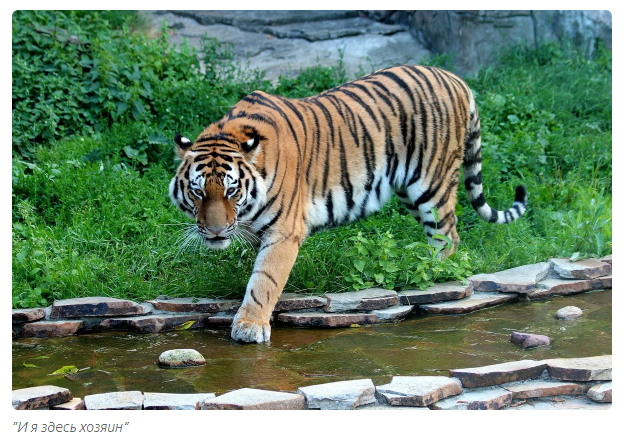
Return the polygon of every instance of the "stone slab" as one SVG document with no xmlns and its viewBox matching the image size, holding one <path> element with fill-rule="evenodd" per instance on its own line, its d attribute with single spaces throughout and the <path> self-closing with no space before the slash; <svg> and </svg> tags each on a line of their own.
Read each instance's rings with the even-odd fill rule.
<svg viewBox="0 0 641 436">
<path fill-rule="evenodd" d="M 222 315 L 215 315 L 207 318 L 207 325 L 214 327 L 232 327 L 233 320 L 235 315 L 231 314 L 224 314 Z"/>
<path fill-rule="evenodd" d="M 205 365 L 206 361 L 202 354 L 195 350 L 191 349 L 173 349 L 165 351 L 159 356 L 158 363 L 160 367 L 169 368 L 184 368 Z"/>
<path fill-rule="evenodd" d="M 124 391 L 122 392 L 116 392 L 88 395 L 84 397 L 86 410 L 142 410 L 143 402 L 143 396 L 141 391 Z"/>
<path fill-rule="evenodd" d="M 148 301 L 155 309 L 163 311 L 185 313 L 185 312 L 194 313 L 213 313 L 225 311 L 236 311 L 242 303 L 240 300 L 222 299 L 192 298 L 187 297 L 182 298 L 175 298 L 159 300 L 150 300 Z"/>
<path fill-rule="evenodd" d="M 535 290 L 528 294 L 529 298 L 542 298 L 550 296 L 563 295 L 570 295 L 597 289 L 608 289 L 612 287 L 612 283 L 611 276 L 606 276 L 598 278 L 586 280 L 561 279 L 547 278 L 537 283 Z"/>
<path fill-rule="evenodd" d="M 216 394 L 212 393 L 181 394 L 173 393 L 155 393 L 145 392 L 143 395 L 143 409 L 148 410 L 195 410 L 199 401 L 203 401 L 209 398 L 214 398 Z"/>
<path fill-rule="evenodd" d="M 286 312 L 278 315 L 278 321 L 284 324 L 300 327 L 325 327 L 329 328 L 348 327 L 354 324 L 362 325 L 379 323 L 376 315 L 363 313 L 335 313 L 313 312 Z"/>
<path fill-rule="evenodd" d="M 33 410 L 55 406 L 72 400 L 73 396 L 68 389 L 50 385 L 46 385 L 13 390 L 12 393 L 12 405 L 15 410 Z"/>
<path fill-rule="evenodd" d="M 536 264 L 526 265 L 490 274 L 477 274 L 468 279 L 472 283 L 474 292 L 504 292 L 527 293 L 533 292 L 537 283 L 547 276 L 551 265 L 547 262 L 541 262 Z"/>
<path fill-rule="evenodd" d="M 405 306 L 397 305 L 384 309 L 369 311 L 368 314 L 372 314 L 377 316 L 378 322 L 396 322 L 402 320 L 414 310 L 416 306 Z"/>
<path fill-rule="evenodd" d="M 32 308 L 28 309 L 12 309 L 12 323 L 21 323 L 32 322 L 37 321 L 45 317 L 45 313 L 44 308 Z"/>
<path fill-rule="evenodd" d="M 473 293 L 470 297 L 459 300 L 455 300 L 418 306 L 419 310 L 425 313 L 432 314 L 459 314 L 468 313 L 485 308 L 494 306 L 518 300 L 518 294 L 500 293 Z"/>
<path fill-rule="evenodd" d="M 569 279 L 590 279 L 613 274 L 612 273 L 612 265 L 609 263 L 601 261 L 597 259 L 582 259 L 574 262 L 570 262 L 569 258 L 553 258 L 548 260 L 551 268 L 550 275 L 553 277 L 557 276 L 557 277 Z"/>
<path fill-rule="evenodd" d="M 601 380 L 605 381 L 612 380 L 612 355 L 606 355 L 604 356 L 599 356 L 580 358 L 569 358 L 551 359 L 546 361 L 548 373 L 550 377 L 561 380 L 578 381 L 584 381 Z"/>
<path fill-rule="evenodd" d="M 507 390 L 511 392 L 513 399 L 520 399 L 546 397 L 565 395 L 581 395 L 583 392 L 583 386 L 573 383 L 542 380 L 537 380 L 511 385 L 502 386 Z"/>
<path fill-rule="evenodd" d="M 473 388 L 497 385 L 514 381 L 533 379 L 540 377 L 542 373 L 546 368 L 546 362 L 542 362 L 531 360 L 522 360 L 520 361 L 510 362 L 474 368 L 455 369 L 449 371 L 450 377 L 455 377 L 461 380 L 463 387 L 468 388 Z"/>
<path fill-rule="evenodd" d="M 389 384 L 376 387 L 376 394 L 392 406 L 401 406 L 424 407 L 450 396 L 460 394 L 462 390 L 460 381 L 454 378 L 450 378 L 442 376 L 394 376 Z"/>
<path fill-rule="evenodd" d="M 602 262 L 609 263 L 611 266 L 612 264 L 612 254 L 605 256 L 599 259 Z"/>
<path fill-rule="evenodd" d="M 612 403 L 612 382 L 608 382 L 593 386 L 588 390 L 587 395 L 592 401 L 603 403 Z"/>
<path fill-rule="evenodd" d="M 70 401 L 51 407 L 52 410 L 85 410 L 85 407 L 84 402 L 82 398 L 72 398 Z"/>
<path fill-rule="evenodd" d="M 46 338 L 70 336 L 77 334 L 79 330 L 83 328 L 83 321 L 70 320 L 68 321 L 39 321 L 25 324 L 23 332 L 24 337 Z"/>
<path fill-rule="evenodd" d="M 194 324 L 189 328 L 198 328 L 204 326 L 209 314 L 170 315 L 166 314 L 160 314 L 156 315 L 150 315 L 128 318 L 111 318 L 103 320 L 99 325 L 99 329 L 110 330 L 125 330 L 136 331 L 142 333 L 154 333 L 172 330 L 189 321 L 194 321 Z"/>
<path fill-rule="evenodd" d="M 430 409 L 437 410 L 498 410 L 510 405 L 512 398 L 512 393 L 506 389 L 500 388 L 484 388 L 475 390 L 467 391 L 464 393 L 441 400 L 429 406 Z"/>
<path fill-rule="evenodd" d="M 518 404 L 525 400 L 516 400 L 518 402 L 503 410 L 606 410 L 610 408 L 610 404 L 606 404 L 594 402 L 585 397 L 576 398 L 565 396 L 560 397 L 533 399 L 529 399 L 524 403 Z"/>
<path fill-rule="evenodd" d="M 398 296 L 396 292 L 377 288 L 373 288 L 359 291 L 339 293 L 330 293 L 323 295 L 327 300 L 324 310 L 331 313 L 358 310 L 373 310 L 384 309 L 398 304 Z"/>
<path fill-rule="evenodd" d="M 470 281 L 465 285 L 461 285 L 460 282 L 452 282 L 438 283 L 424 291 L 420 290 L 408 290 L 399 292 L 399 303 L 405 305 L 415 305 L 437 303 L 443 301 L 458 300 L 470 296 L 472 292 L 472 285 Z"/>
<path fill-rule="evenodd" d="M 511 335 L 510 341 L 521 346 L 523 349 L 528 348 L 550 345 L 550 340 L 549 336 L 528 333 L 518 332 L 513 331 Z"/>
<path fill-rule="evenodd" d="M 326 305 L 328 301 L 324 298 L 319 296 L 303 296 L 291 293 L 283 293 L 280 297 L 273 310 L 277 312 L 290 311 L 294 311 L 313 308 L 322 307 Z"/>
<path fill-rule="evenodd" d="M 243 388 L 222 395 L 214 398 L 208 398 L 198 403 L 198 410 L 301 410 L 305 408 L 305 399 L 304 395 L 281 392 L 247 388 Z"/>
<path fill-rule="evenodd" d="M 271 27 L 265 27 L 264 33 L 280 38 L 301 38 L 311 42 L 329 40 L 368 34 L 375 33 L 375 34 L 390 35 L 399 32 L 403 32 L 407 30 L 400 25 L 391 25 L 379 23 L 373 23 L 368 19 L 359 17 L 339 20 L 325 20 L 310 26 L 308 22 L 303 25 L 297 23 Z"/>
<path fill-rule="evenodd" d="M 343 381 L 303 387 L 298 389 L 298 393 L 305 396 L 308 409 L 335 410 L 349 410 L 367 404 L 376 402 L 375 393 L 375 387 L 371 379 L 367 379 Z"/>
<path fill-rule="evenodd" d="M 139 315 L 144 313 L 144 307 L 132 301 L 107 297 L 83 297 L 54 301 L 52 306 L 51 319 L 88 317 L 99 316 L 118 316 Z"/>
</svg>

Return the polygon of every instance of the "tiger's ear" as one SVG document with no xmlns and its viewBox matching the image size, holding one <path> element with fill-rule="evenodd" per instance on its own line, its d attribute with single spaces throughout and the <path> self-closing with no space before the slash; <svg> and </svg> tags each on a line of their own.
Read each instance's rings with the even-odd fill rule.
<svg viewBox="0 0 641 436">
<path fill-rule="evenodd" d="M 178 156 L 182 159 L 187 151 L 190 149 L 193 144 L 189 139 L 183 136 L 179 133 L 176 133 L 174 140 L 175 145 Z"/>
</svg>

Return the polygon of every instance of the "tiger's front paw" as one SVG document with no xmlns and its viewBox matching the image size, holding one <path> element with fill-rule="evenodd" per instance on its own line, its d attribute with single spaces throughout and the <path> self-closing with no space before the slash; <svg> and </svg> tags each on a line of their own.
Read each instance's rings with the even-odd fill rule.
<svg viewBox="0 0 641 436">
<path fill-rule="evenodd" d="M 249 343 L 257 342 L 258 343 L 267 342 L 270 340 L 271 330 L 271 326 L 267 323 L 259 322 L 240 317 L 237 315 L 234 319 L 232 326 L 232 330 L 231 335 L 233 340 Z"/>
</svg>

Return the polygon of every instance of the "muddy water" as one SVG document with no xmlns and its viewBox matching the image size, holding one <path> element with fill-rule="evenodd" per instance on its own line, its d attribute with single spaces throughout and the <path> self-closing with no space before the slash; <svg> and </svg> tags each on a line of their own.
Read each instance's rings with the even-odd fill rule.
<svg viewBox="0 0 641 436">
<path fill-rule="evenodd" d="M 218 395 L 242 387 L 295 391 L 300 386 L 366 377 L 378 384 L 388 383 L 393 375 L 447 375 L 447 369 L 480 366 L 522 359 L 541 359 L 557 357 L 582 357 L 612 353 L 612 291 L 600 291 L 573 296 L 510 304 L 459 316 L 415 316 L 400 323 L 343 329 L 300 329 L 273 327 L 271 344 L 241 345 L 230 342 L 229 329 L 183 331 L 146 335 L 118 332 L 53 339 L 25 339 L 13 341 L 13 389 L 48 384 L 69 388 L 76 397 L 102 392 L 132 390 L 175 393 L 214 392 Z M 204 367 L 171 370 L 158 368 L 156 361 L 161 352 L 174 348 L 194 348 L 208 360 Z M 512 330 L 548 335 L 552 340 L 551 346 L 524 351 L 508 341 Z M 569 305 L 577 306 L 584 311 L 583 317 L 575 321 L 558 321 L 551 316 L 560 308 Z M 88 369 L 66 377 L 49 375 L 66 364 Z M 38 366 L 28 368 L 24 363 Z"/>
</svg>

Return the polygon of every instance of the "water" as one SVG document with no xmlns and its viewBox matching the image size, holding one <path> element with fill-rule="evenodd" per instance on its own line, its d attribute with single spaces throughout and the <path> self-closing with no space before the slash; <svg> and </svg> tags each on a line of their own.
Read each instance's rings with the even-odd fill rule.
<svg viewBox="0 0 641 436">
<path fill-rule="evenodd" d="M 509 304 L 464 315 L 414 316 L 400 323 L 342 329 L 301 329 L 273 327 L 271 344 L 240 345 L 230 342 L 230 329 L 182 331 L 146 335 L 122 332 L 115 332 L 50 339 L 22 339 L 13 341 L 13 389 L 49 384 L 67 388 L 77 397 L 98 393 L 131 390 L 173 393 L 213 392 L 218 395 L 243 387 L 288 391 L 294 391 L 301 386 L 360 378 L 371 378 L 375 384 L 387 384 L 393 375 L 447 375 L 447 369 L 480 366 L 522 359 L 538 360 L 559 357 L 585 357 L 612 353 L 612 291 L 608 290 L 542 300 Z M 161 352 L 175 348 L 194 348 L 208 360 L 206 366 L 184 369 L 160 369 L 156 362 Z M 550 346 L 525 351 L 508 341 L 513 330 L 547 335 L 553 340 Z M 585 313 L 577 321 L 558 321 L 552 316 L 559 308 L 570 305 L 580 307 Z M 49 375 L 66 364 L 89 369 L 67 376 Z M 26 367 L 24 363 L 35 364 L 38 368 Z"/>
</svg>

